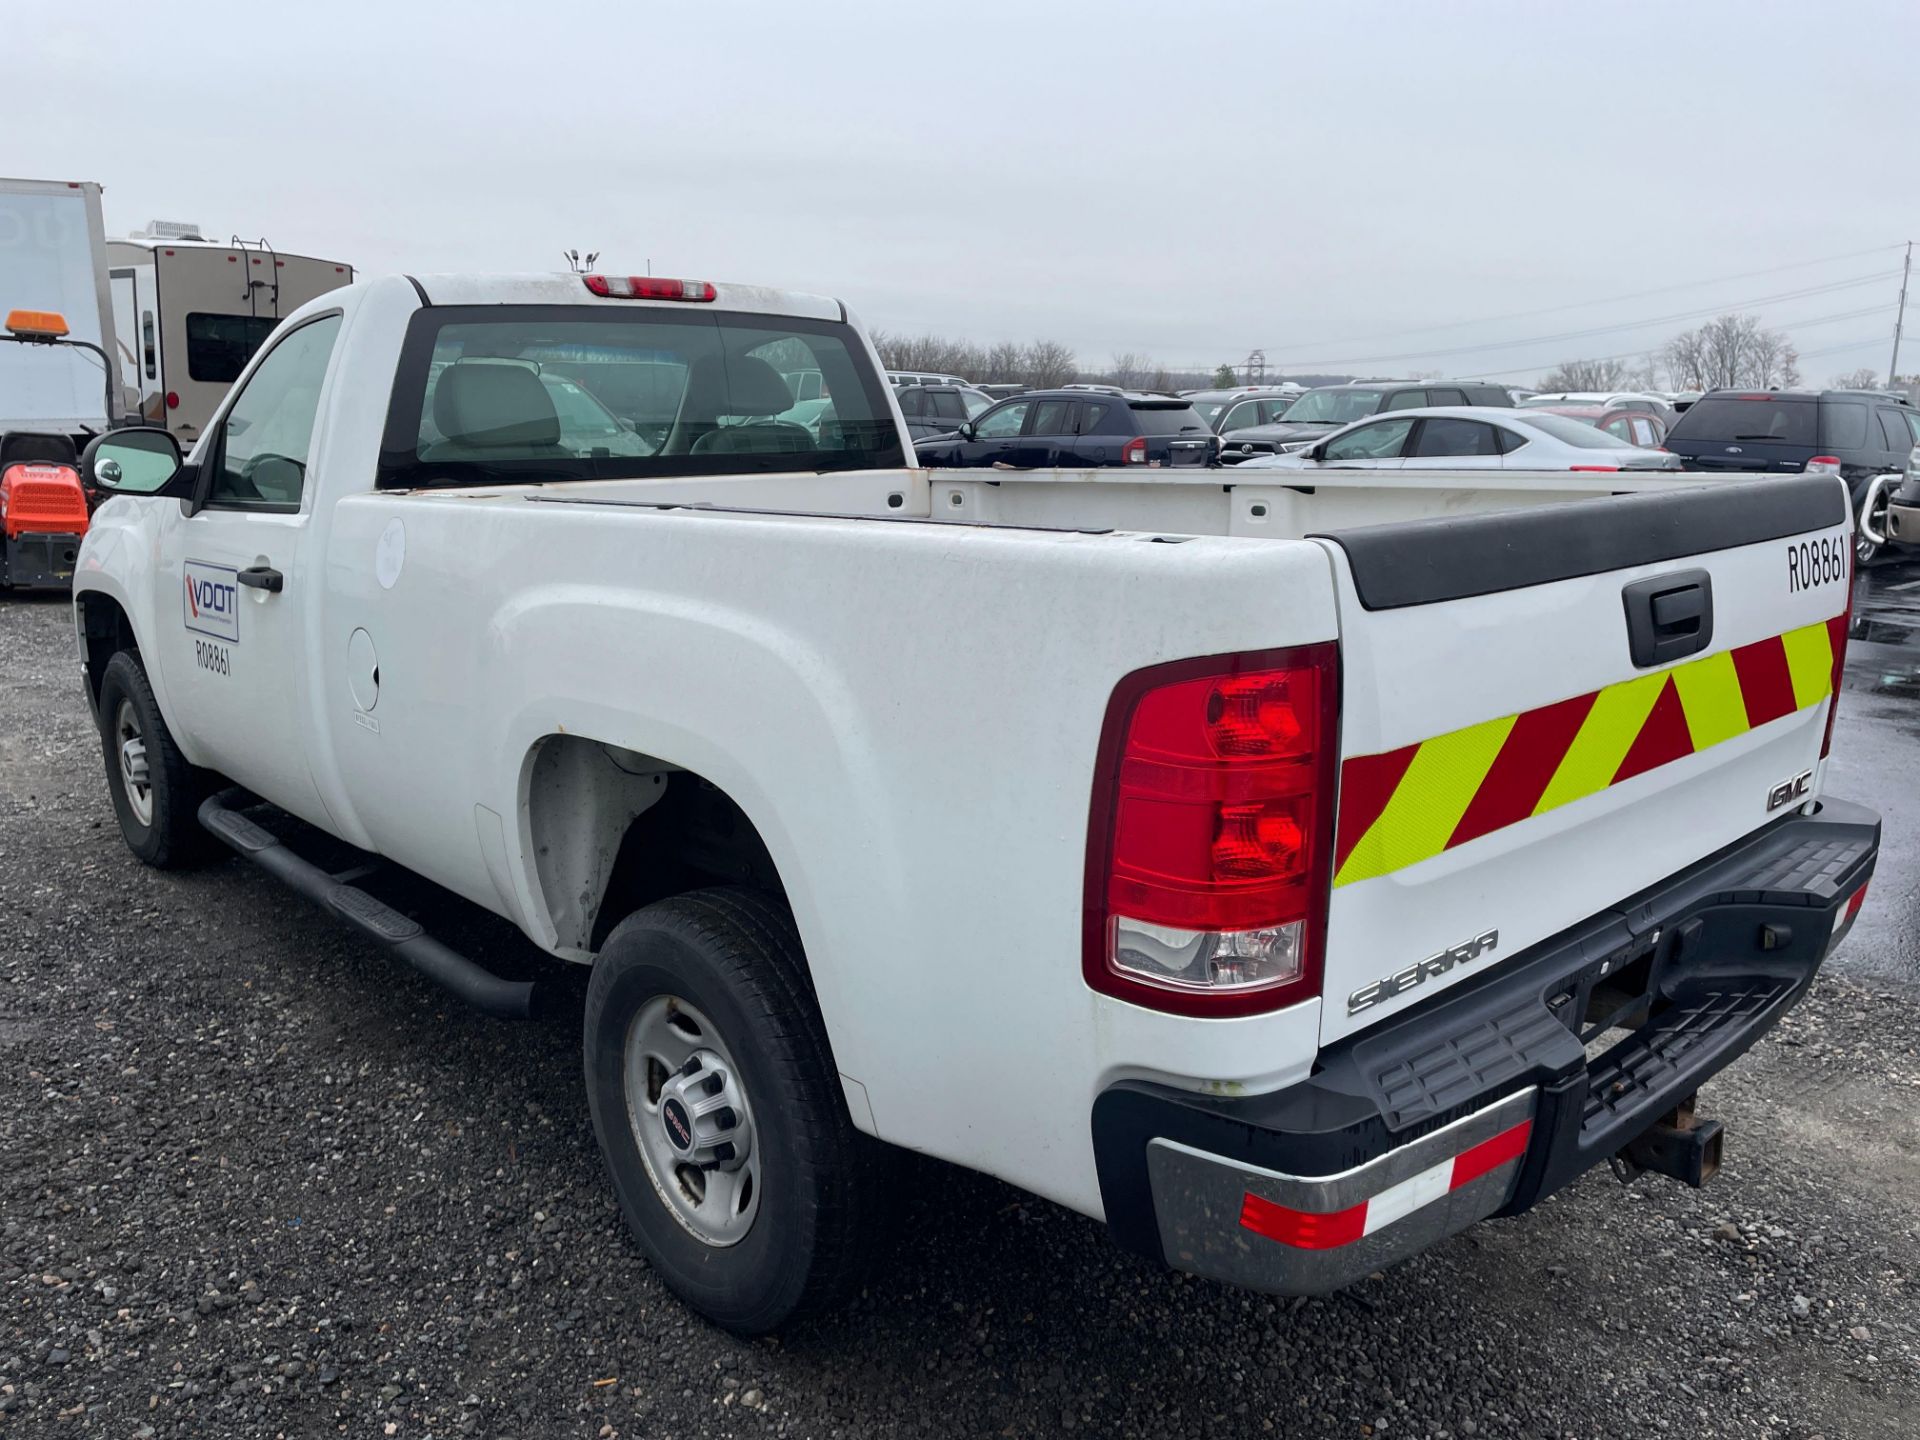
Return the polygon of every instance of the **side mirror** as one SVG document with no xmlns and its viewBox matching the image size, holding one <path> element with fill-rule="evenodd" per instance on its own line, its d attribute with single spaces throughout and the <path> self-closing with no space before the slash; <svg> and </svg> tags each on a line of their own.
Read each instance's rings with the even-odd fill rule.
<svg viewBox="0 0 1920 1440">
<path fill-rule="evenodd" d="M 974 422 L 970 420 L 961 422 L 956 428 L 956 433 L 966 440 L 971 441 L 977 438 Z"/>
<path fill-rule="evenodd" d="M 106 432 L 89 442 L 80 458 L 83 481 L 104 494 L 150 495 L 163 491 L 181 469 L 182 458 L 178 440 L 163 427 L 137 427 Z"/>
</svg>

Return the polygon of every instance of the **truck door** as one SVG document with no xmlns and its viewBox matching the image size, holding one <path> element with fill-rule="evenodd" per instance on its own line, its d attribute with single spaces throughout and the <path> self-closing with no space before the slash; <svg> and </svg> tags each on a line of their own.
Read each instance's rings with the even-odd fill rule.
<svg viewBox="0 0 1920 1440">
<path fill-rule="evenodd" d="M 311 575 L 299 565 L 311 504 L 305 484 L 323 385 L 342 319 L 338 313 L 313 319 L 280 336 L 243 383 L 206 438 L 192 513 L 169 515 L 162 546 L 159 644 L 174 728 L 188 738 L 192 758 L 308 820 L 325 823 L 325 811 L 309 771 L 304 705 L 310 666 L 299 619 Z"/>
</svg>

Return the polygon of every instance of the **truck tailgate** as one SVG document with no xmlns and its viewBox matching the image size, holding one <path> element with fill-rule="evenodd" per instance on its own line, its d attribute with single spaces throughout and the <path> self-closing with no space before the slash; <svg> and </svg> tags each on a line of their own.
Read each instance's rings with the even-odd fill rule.
<svg viewBox="0 0 1920 1440">
<path fill-rule="evenodd" d="M 1809 476 L 1591 500 L 1535 510 L 1442 519 L 1316 535 L 1333 562 L 1339 607 L 1343 685 L 1340 788 L 1326 948 L 1323 1045 L 1418 1003 L 1619 902 L 1791 810 L 1818 788 L 1802 778 L 1819 764 L 1844 635 L 1850 535 L 1845 489 L 1835 477 Z"/>
</svg>

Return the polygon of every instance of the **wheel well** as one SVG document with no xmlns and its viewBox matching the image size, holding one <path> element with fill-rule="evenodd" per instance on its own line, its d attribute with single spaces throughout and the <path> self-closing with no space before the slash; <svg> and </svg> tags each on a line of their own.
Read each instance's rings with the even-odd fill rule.
<svg viewBox="0 0 1920 1440">
<path fill-rule="evenodd" d="M 110 596 L 96 592 L 87 592 L 78 597 L 86 677 L 90 697 L 97 709 L 102 680 L 106 666 L 115 654 L 125 650 L 137 652 L 138 648 L 133 629 L 124 609 Z"/>
<path fill-rule="evenodd" d="M 738 803 L 705 777 L 663 760 L 578 736 L 552 735 L 539 742 L 530 760 L 529 826 L 540 887 L 561 946 L 596 953 L 613 927 L 633 911 L 666 897 L 718 883 L 747 884 L 779 895 L 784 893 L 776 867 L 759 833 Z"/>
</svg>

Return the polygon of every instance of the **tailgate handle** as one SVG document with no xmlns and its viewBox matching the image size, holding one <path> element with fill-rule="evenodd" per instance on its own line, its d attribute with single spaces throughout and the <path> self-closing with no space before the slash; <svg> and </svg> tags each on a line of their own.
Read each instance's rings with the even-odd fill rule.
<svg viewBox="0 0 1920 1440">
<path fill-rule="evenodd" d="M 1630 583 L 1622 591 L 1632 663 L 1641 670 L 1665 664 L 1706 649 L 1712 638 L 1713 611 L 1710 573 L 1703 569 L 1691 569 Z"/>
</svg>

